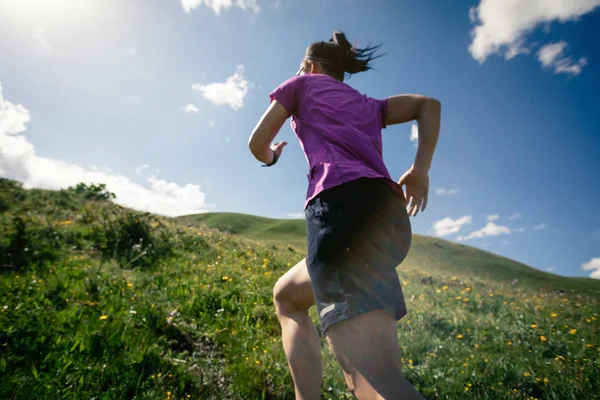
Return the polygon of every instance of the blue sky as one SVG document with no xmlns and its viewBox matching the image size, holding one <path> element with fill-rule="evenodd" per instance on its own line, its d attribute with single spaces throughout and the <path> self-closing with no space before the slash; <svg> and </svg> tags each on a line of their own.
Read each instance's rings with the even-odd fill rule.
<svg viewBox="0 0 600 400">
<path fill-rule="evenodd" d="M 27 187 L 60 188 L 82 181 L 105 182 L 117 195 L 118 203 L 172 216 L 205 211 L 230 211 L 279 218 L 301 215 L 307 186 L 305 158 L 288 124 L 275 139 L 290 142 L 276 167 L 263 169 L 246 148 L 250 132 L 268 105 L 268 92 L 295 73 L 308 43 L 329 39 L 334 29 L 344 30 L 350 40 L 361 45 L 383 42 L 386 55 L 374 63 L 376 70 L 351 77 L 346 83 L 371 96 L 381 98 L 402 93 L 420 93 L 438 98 L 443 104 L 442 128 L 430 176 L 431 190 L 428 210 L 412 219 L 415 232 L 457 241 L 497 253 L 541 269 L 568 276 L 600 276 L 600 213 L 598 209 L 600 165 L 600 115 L 598 108 L 600 49 L 593 39 L 600 36 L 600 0 L 528 1 L 516 6 L 495 0 L 458 2 L 357 0 L 209 0 L 3 0 L 0 7 L 0 175 L 23 181 Z M 412 123 L 384 129 L 384 159 L 394 180 L 412 164 L 416 149 L 411 139 Z"/>
</svg>

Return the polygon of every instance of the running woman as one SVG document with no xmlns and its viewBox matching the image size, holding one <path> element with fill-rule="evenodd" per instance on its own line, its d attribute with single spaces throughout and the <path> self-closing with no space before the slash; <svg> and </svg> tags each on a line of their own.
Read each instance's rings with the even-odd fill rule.
<svg viewBox="0 0 600 400">
<path fill-rule="evenodd" d="M 345 76 L 369 70 L 380 46 L 357 48 L 351 45 L 343 33 L 336 30 L 330 40 L 313 43 L 307 48 L 296 76 L 285 81 L 270 94 L 271 103 L 249 137 L 249 147 L 253 155 L 266 166 L 272 166 L 278 161 L 286 142 L 272 143 L 288 117 L 309 164 L 305 212 L 307 235 L 307 256 L 280 277 L 273 290 L 276 313 L 281 326 L 283 346 L 295 387 L 296 400 L 316 400 L 320 398 L 322 369 L 319 332 L 309 315 L 308 309 L 316 303 L 321 330 L 344 373 L 347 386 L 357 399 L 424 399 L 402 374 L 400 349 L 397 334 L 397 321 L 408 313 L 396 267 L 404 260 L 410 248 L 412 233 L 409 218 L 426 209 L 428 194 L 430 168 L 439 133 L 441 106 L 438 100 L 426 96 L 410 94 L 398 95 L 383 99 L 375 99 L 362 94 L 344 82 Z M 414 163 L 397 182 L 392 179 L 382 159 L 382 128 L 414 120 L 418 122 L 418 148 Z"/>
</svg>

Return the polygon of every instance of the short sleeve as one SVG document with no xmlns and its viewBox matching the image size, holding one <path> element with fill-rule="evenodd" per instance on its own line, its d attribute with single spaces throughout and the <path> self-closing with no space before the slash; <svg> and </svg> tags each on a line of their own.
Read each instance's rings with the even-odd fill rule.
<svg viewBox="0 0 600 400">
<path fill-rule="evenodd" d="M 388 110 L 388 100 L 386 97 L 385 99 L 379 100 L 378 101 L 379 106 L 380 110 L 381 120 L 381 125 L 382 129 L 387 127 L 386 122 Z"/>
<path fill-rule="evenodd" d="M 274 90 L 270 93 L 270 97 L 271 101 L 276 100 L 287 110 L 290 115 L 295 113 L 296 106 L 301 89 L 302 76 L 297 76 L 287 80 L 281 84 Z"/>
</svg>

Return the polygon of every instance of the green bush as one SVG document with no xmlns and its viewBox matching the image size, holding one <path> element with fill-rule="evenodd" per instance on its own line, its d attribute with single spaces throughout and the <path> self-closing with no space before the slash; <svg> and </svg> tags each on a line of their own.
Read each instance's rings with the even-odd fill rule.
<svg viewBox="0 0 600 400">
<path fill-rule="evenodd" d="M 41 266 L 55 261 L 59 259 L 62 253 L 63 237 L 57 230 L 50 226 L 44 225 L 33 219 L 27 219 L 20 216 L 12 217 L 12 225 L 6 233 L 6 239 L 0 242 L 0 262 L 3 270 L 13 270 L 18 271 L 33 266 Z"/>
<path fill-rule="evenodd" d="M 121 267 L 150 266 L 156 263 L 159 259 L 168 257 L 172 254 L 172 250 L 169 236 L 162 232 L 152 232 L 151 221 L 154 217 L 148 213 L 142 214 L 127 212 L 116 220 L 108 223 L 102 228 L 93 233 L 97 246 L 103 254 L 104 258 L 112 258 L 118 261 Z"/>
<path fill-rule="evenodd" d="M 108 200 L 115 199 L 116 195 L 113 193 L 108 191 L 105 184 L 101 184 L 97 185 L 93 184 L 87 185 L 84 183 L 80 183 L 75 187 L 68 187 L 67 191 L 74 193 L 88 200 Z"/>
</svg>

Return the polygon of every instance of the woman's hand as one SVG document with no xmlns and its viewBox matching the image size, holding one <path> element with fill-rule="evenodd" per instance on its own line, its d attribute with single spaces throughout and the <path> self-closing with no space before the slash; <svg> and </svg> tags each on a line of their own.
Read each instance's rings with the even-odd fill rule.
<svg viewBox="0 0 600 400">
<path fill-rule="evenodd" d="M 429 181 L 428 172 L 425 170 L 421 170 L 411 167 L 400 179 L 397 183 L 401 186 L 406 186 L 405 194 L 408 215 L 417 216 L 420 207 L 423 212 L 427 205 L 428 197 Z"/>
<path fill-rule="evenodd" d="M 280 158 L 284 147 L 287 145 L 287 142 L 283 141 L 285 142 L 280 142 L 274 143 L 270 146 L 271 150 L 273 150 L 277 155 Z"/>
</svg>

